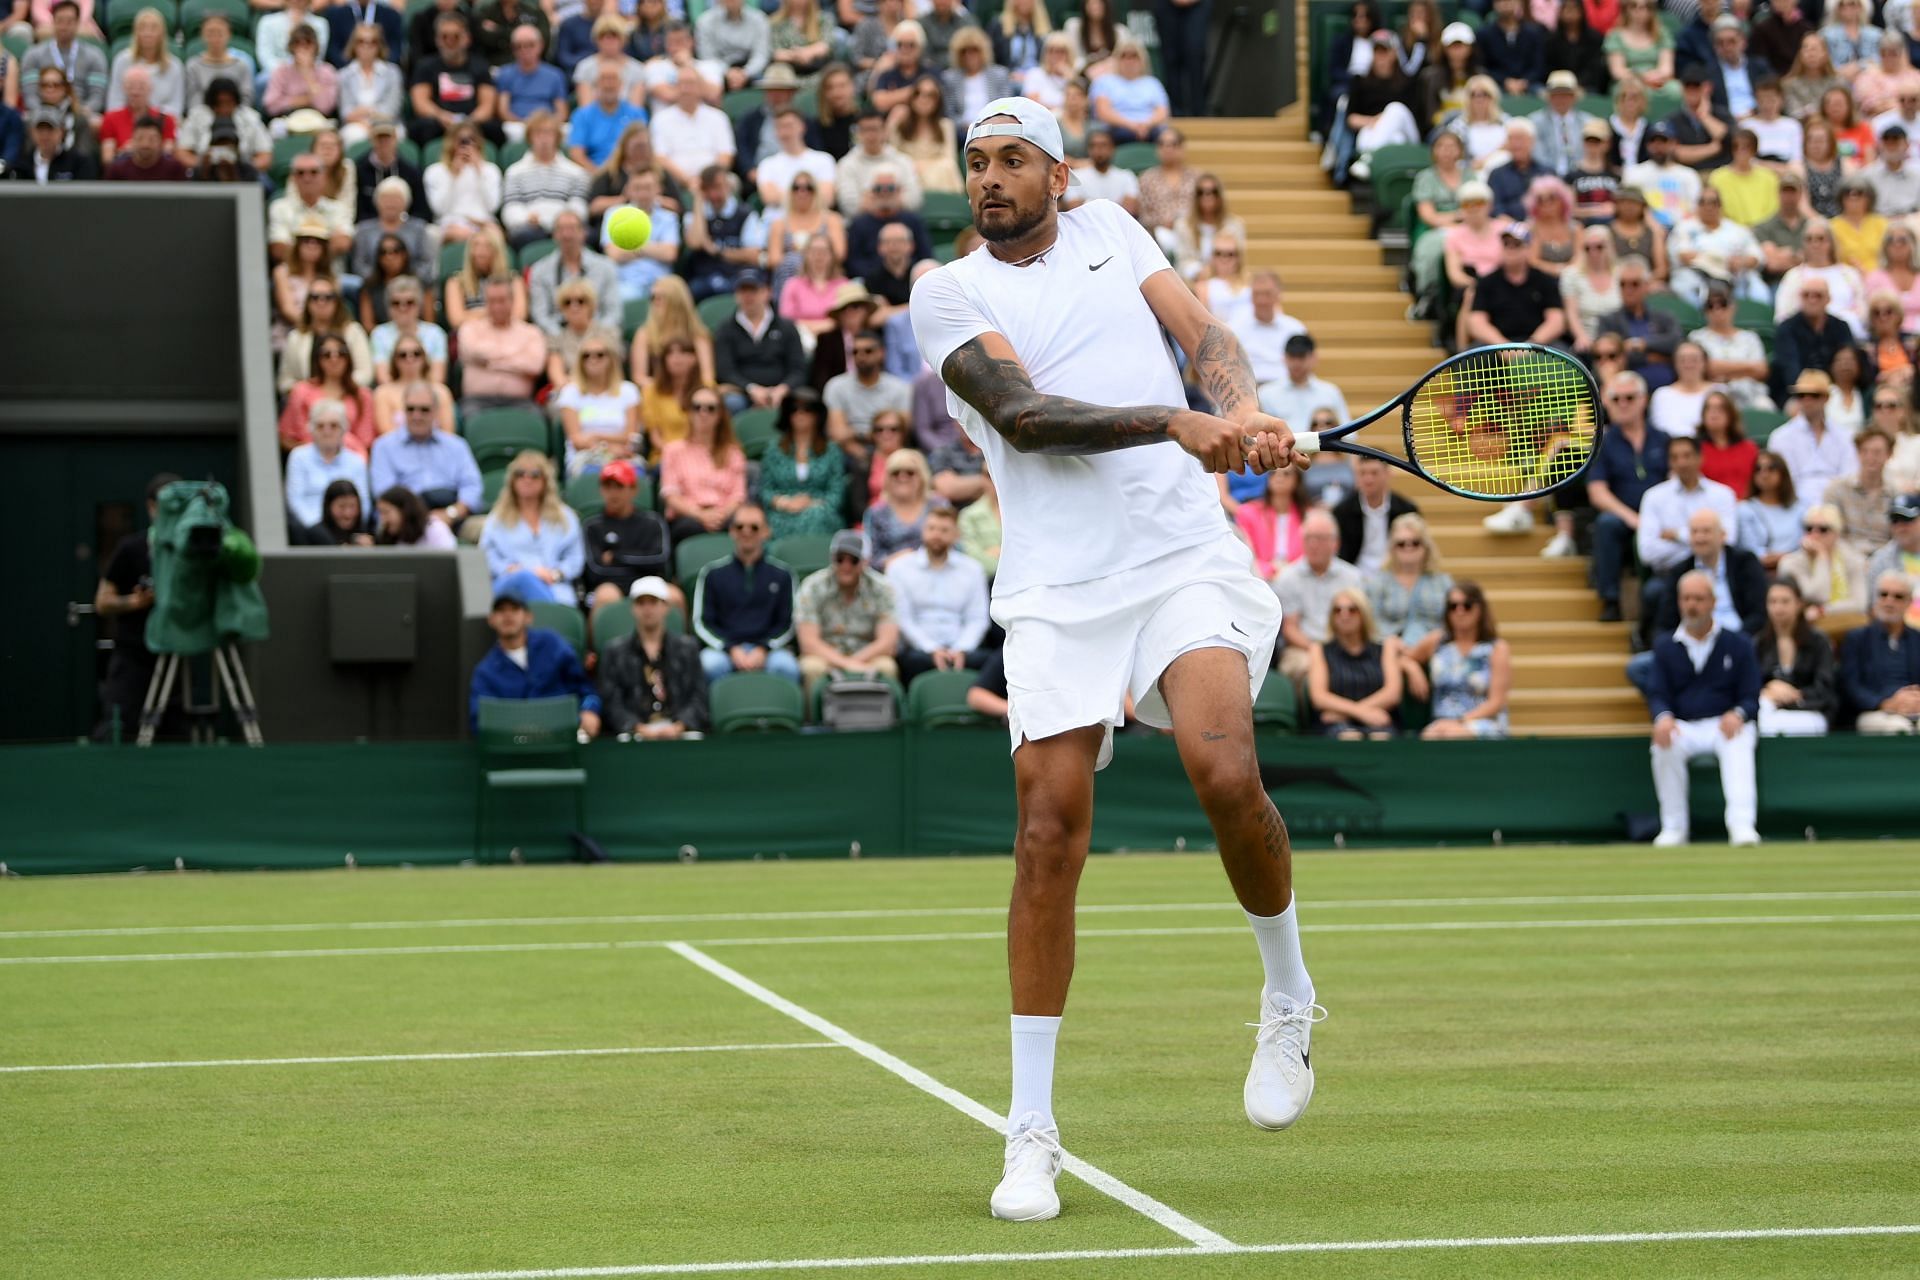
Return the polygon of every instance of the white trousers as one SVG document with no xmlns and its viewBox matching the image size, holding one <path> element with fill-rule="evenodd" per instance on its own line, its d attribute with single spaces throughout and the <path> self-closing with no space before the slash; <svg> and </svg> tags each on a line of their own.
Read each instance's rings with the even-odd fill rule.
<svg viewBox="0 0 1920 1280">
<path fill-rule="evenodd" d="M 1757 736 L 1755 725 L 1748 724 L 1731 740 L 1721 734 L 1717 718 L 1678 723 L 1672 747 L 1651 746 L 1652 772 L 1659 804 L 1662 832 L 1688 835 L 1690 827 L 1688 762 L 1695 756 L 1717 754 L 1725 803 L 1725 824 L 1731 834 L 1754 829 L 1756 817 L 1755 751 Z"/>
<path fill-rule="evenodd" d="M 1875 710 L 1863 712 L 1859 715 L 1856 726 L 1857 732 L 1867 735 L 1910 735 L 1920 732 L 1920 724 L 1914 717 Z"/>
<path fill-rule="evenodd" d="M 1758 727 L 1760 736 L 1825 736 L 1829 727 L 1826 717 L 1818 712 L 1795 708 L 1780 708 L 1762 696 L 1759 705 Z"/>
<path fill-rule="evenodd" d="M 1375 123 L 1359 130 L 1356 135 L 1356 155 L 1366 155 L 1388 144 L 1417 143 L 1421 141 L 1419 128 L 1408 108 L 1398 102 L 1389 104 L 1378 116 Z"/>
</svg>

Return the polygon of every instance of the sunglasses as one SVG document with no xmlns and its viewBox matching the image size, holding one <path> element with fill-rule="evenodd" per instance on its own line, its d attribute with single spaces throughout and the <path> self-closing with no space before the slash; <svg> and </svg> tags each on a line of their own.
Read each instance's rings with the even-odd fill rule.
<svg viewBox="0 0 1920 1280">
<path fill-rule="evenodd" d="M 323 359 L 338 359 L 345 360 L 349 358 L 347 352 L 340 350 L 326 350 L 321 353 L 319 358 Z"/>
<path fill-rule="evenodd" d="M 720 404 L 709 402 L 695 402 L 690 406 L 692 411 L 702 413 L 717 413 L 720 408 Z"/>
<path fill-rule="evenodd" d="M 1731 305 L 1727 299 L 1721 298 L 1709 298 L 1704 305 L 1704 310 L 1728 309 Z"/>
<path fill-rule="evenodd" d="M 766 525 L 756 522 L 736 523 L 731 526 L 731 530 L 736 533 L 747 532 L 759 532 L 764 531 Z"/>
<path fill-rule="evenodd" d="M 903 432 L 903 428 L 896 424 L 887 424 L 883 425 L 875 425 L 872 430 L 874 434 L 899 434 Z"/>
<path fill-rule="evenodd" d="M 1468 611 L 1476 607 L 1476 603 L 1462 599 L 1448 600 L 1446 607 L 1449 612 Z"/>
<path fill-rule="evenodd" d="M 1900 402 L 1896 400 L 1883 400 L 1874 402 L 1874 409 L 1897 409 L 1901 408 Z"/>
<path fill-rule="evenodd" d="M 402 349 L 395 352 L 395 359 L 425 359 L 426 357 L 424 350 L 420 349 Z"/>
<path fill-rule="evenodd" d="M 410 308 L 419 306 L 419 300 L 414 298 L 396 298 L 389 301 L 390 308 Z"/>
<path fill-rule="evenodd" d="M 852 563 L 856 564 L 860 562 L 861 557 L 846 553 L 839 553 L 832 557 L 834 563 Z"/>
<path fill-rule="evenodd" d="M 321 302 L 331 302 L 338 300 L 338 294 L 331 292 L 310 292 L 308 296 L 310 301 Z"/>
<path fill-rule="evenodd" d="M 1393 541 L 1392 545 L 1396 548 L 1403 549 L 1422 548 L 1425 544 L 1417 539 L 1400 539 Z"/>
<path fill-rule="evenodd" d="M 536 478 L 545 479 L 544 471 L 536 468 L 513 469 L 511 473 L 513 479 L 530 478 Z"/>
<path fill-rule="evenodd" d="M 1810 523 L 1804 526 L 1806 531 L 1813 533 L 1826 534 L 1835 532 L 1835 528 L 1831 525 L 1827 524 Z"/>
<path fill-rule="evenodd" d="M 791 189 L 794 193 L 802 192 L 813 193 L 817 188 L 812 183 L 795 183 Z"/>
<path fill-rule="evenodd" d="M 1612 393 L 1607 396 L 1607 400 L 1611 403 L 1629 403 L 1639 400 L 1642 395 L 1638 392 L 1627 392 L 1625 393 Z"/>
<path fill-rule="evenodd" d="M 1212 252 L 1214 257 L 1235 258 L 1240 256 L 1239 251 L 1235 249 L 1216 249 Z"/>
<path fill-rule="evenodd" d="M 434 410 L 434 405 L 418 405 L 410 404 L 405 406 L 405 411 L 410 414 L 431 414 Z"/>
<path fill-rule="evenodd" d="M 608 358 L 609 353 L 602 351 L 587 351 L 582 353 L 582 360 L 603 360 Z"/>
<path fill-rule="evenodd" d="M 1356 606 L 1349 604 L 1336 604 L 1331 608 L 1330 612 L 1335 615 L 1342 614 L 1358 614 L 1359 610 Z"/>
<path fill-rule="evenodd" d="M 1881 599 L 1889 599 L 1904 600 L 1909 598 L 1910 593 L 1896 590 L 1887 590 L 1883 589 L 1877 591 L 1877 597 Z"/>
<path fill-rule="evenodd" d="M 917 477 L 919 473 L 915 470 L 909 468 L 892 470 L 887 473 L 889 478 L 913 477 Z"/>
<path fill-rule="evenodd" d="M 587 305 L 586 299 L 581 298 L 570 298 L 563 301 L 562 306 L 569 307 L 583 306 Z"/>
<path fill-rule="evenodd" d="M 1221 194 L 1220 188 L 1211 186 L 1196 188 L 1196 194 L 1204 196 L 1216 196 Z"/>
</svg>

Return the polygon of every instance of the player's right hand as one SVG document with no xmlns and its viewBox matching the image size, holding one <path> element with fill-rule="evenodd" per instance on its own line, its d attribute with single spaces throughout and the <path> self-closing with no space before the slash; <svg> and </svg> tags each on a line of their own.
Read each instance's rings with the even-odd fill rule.
<svg viewBox="0 0 1920 1280">
<path fill-rule="evenodd" d="M 1176 413 L 1168 428 L 1168 436 L 1183 449 L 1201 461 L 1204 469 L 1210 473 L 1223 473 L 1238 471 L 1246 460 L 1243 438 L 1246 434 L 1241 426 L 1214 415 L 1189 410 Z"/>
</svg>

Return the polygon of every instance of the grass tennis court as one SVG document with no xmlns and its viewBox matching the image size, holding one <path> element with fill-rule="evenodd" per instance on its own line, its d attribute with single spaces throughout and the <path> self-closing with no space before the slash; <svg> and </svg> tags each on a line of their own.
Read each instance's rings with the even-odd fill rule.
<svg viewBox="0 0 1920 1280">
<path fill-rule="evenodd" d="M 1063 1174 L 1060 1220 L 1007 1225 L 986 1214 L 1002 1144 L 961 1106 L 996 1114 L 1006 1105 L 1005 859 L 147 876 L 0 881 L 0 1099 L 8 1277 L 294 1280 L 333 1276 L 754 1274 L 745 1264 L 817 1259 L 778 1274 L 1187 1278 L 1298 1276 L 1912 1276 L 1920 1267 L 1920 846 L 1888 842 L 1709 849 L 1586 848 L 1300 855 L 1296 867 L 1308 958 L 1329 1017 L 1312 1042 L 1319 1091 L 1299 1128 L 1263 1135 L 1240 1112 L 1260 966 L 1211 854 L 1096 857 L 1083 884 L 1079 969 L 1062 1039 L 1056 1100 L 1066 1148 L 1112 1181 L 1119 1198 Z M 1627 1240 L 1492 1244 L 1499 1238 L 1597 1235 Z M 943 1101 L 889 1067 L 961 1094 Z"/>
</svg>

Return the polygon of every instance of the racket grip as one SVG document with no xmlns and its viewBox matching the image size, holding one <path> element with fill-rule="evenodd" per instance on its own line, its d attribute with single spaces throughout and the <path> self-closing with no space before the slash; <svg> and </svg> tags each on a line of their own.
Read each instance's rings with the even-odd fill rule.
<svg viewBox="0 0 1920 1280">
<path fill-rule="evenodd" d="M 1317 454 L 1321 449 L 1320 432 L 1309 431 L 1296 433 L 1293 442 L 1293 451 L 1300 454 L 1309 455 Z"/>
</svg>

